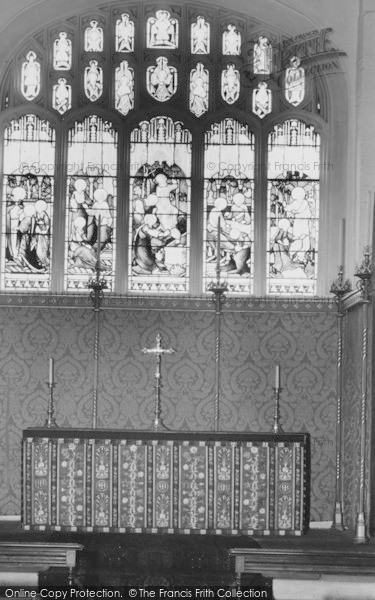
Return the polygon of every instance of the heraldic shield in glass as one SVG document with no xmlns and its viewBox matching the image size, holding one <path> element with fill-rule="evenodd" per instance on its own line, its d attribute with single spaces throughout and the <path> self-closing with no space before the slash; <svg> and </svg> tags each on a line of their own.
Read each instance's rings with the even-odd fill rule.
<svg viewBox="0 0 375 600">
<path fill-rule="evenodd" d="M 49 291 L 51 283 L 51 251 L 54 187 L 55 133 L 48 121 L 39 119 L 36 115 L 26 115 L 17 120 L 12 120 L 5 133 L 4 173 L 3 196 L 6 200 L 3 204 L 3 224 L 2 249 L 3 263 L 1 271 L 1 288 L 9 290 L 36 290 Z"/>
<path fill-rule="evenodd" d="M 300 120 L 288 120 L 282 124 L 275 126 L 268 139 L 268 203 L 267 212 L 268 230 L 267 234 L 268 244 L 267 294 L 314 295 L 316 291 L 318 243 L 320 137 L 311 125 L 307 125 Z"/>
<path fill-rule="evenodd" d="M 205 137 L 205 147 L 204 170 L 205 174 L 204 191 L 205 212 L 204 245 L 204 289 L 206 293 L 219 272 L 221 278 L 228 284 L 228 293 L 247 294 L 252 293 L 253 283 L 253 255 L 254 155 L 254 138 L 247 126 L 232 119 L 226 119 L 220 123 L 213 124 Z"/>
<path fill-rule="evenodd" d="M 69 291 L 87 291 L 87 281 L 93 276 L 98 259 L 109 290 L 113 290 L 114 276 L 117 187 L 116 183 L 117 165 L 117 134 L 110 123 L 93 115 L 75 124 L 69 133 L 68 166 L 66 209 L 66 231 L 65 288 Z"/>
<path fill-rule="evenodd" d="M 131 245 L 129 254 L 130 290 L 139 292 L 188 293 L 189 267 L 190 219 L 191 157 L 191 135 L 181 122 L 175 122 L 170 118 L 163 116 L 141 122 L 131 135 L 130 180 L 130 196 L 131 210 L 129 230 Z"/>
</svg>

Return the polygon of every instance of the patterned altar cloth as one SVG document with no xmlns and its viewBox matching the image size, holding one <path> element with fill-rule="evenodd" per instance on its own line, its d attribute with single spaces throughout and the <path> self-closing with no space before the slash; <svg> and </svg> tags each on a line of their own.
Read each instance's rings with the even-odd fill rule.
<svg viewBox="0 0 375 600">
<path fill-rule="evenodd" d="M 29 429 L 23 433 L 23 504 L 22 519 L 24 529 L 44 530 L 161 533 L 286 534 L 300 534 L 306 529 L 308 521 L 308 492 L 309 434 L 274 434 L 160 432 L 105 430 Z"/>
</svg>

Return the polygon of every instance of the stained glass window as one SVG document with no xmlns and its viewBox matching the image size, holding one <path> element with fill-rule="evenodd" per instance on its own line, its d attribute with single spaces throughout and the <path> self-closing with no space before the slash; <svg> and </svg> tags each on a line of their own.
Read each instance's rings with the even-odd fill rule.
<svg viewBox="0 0 375 600">
<path fill-rule="evenodd" d="M 320 137 L 312 126 L 298 120 L 289 120 L 275 126 L 268 139 L 268 200 L 267 217 L 268 223 L 267 234 L 268 256 L 267 293 L 278 295 L 315 295 L 316 289 L 318 241 L 320 145 Z"/>
<path fill-rule="evenodd" d="M 208 54 L 210 51 L 210 27 L 209 23 L 205 20 L 203 16 L 198 16 L 195 23 L 191 24 L 191 50 L 192 54 Z"/>
<path fill-rule="evenodd" d="M 102 52 L 103 50 L 104 40 L 103 29 L 98 26 L 98 22 L 95 20 L 90 21 L 90 26 L 85 29 L 84 44 L 84 48 L 86 52 Z"/>
<path fill-rule="evenodd" d="M 134 70 L 130 68 L 127 61 L 122 61 L 115 71 L 115 105 L 117 110 L 124 115 L 127 115 L 129 111 L 134 107 Z"/>
<path fill-rule="evenodd" d="M 200 117 L 208 110 L 209 94 L 209 73 L 202 63 L 198 63 L 195 69 L 191 70 L 190 81 L 190 95 L 189 106 L 191 111 L 195 116 Z"/>
<path fill-rule="evenodd" d="M 229 293 L 250 294 L 253 288 L 253 256 L 254 226 L 253 222 L 254 202 L 254 137 L 246 124 L 242 124 L 232 119 L 227 119 L 221 122 L 213 124 L 205 137 L 204 178 L 205 233 L 204 238 L 204 290 L 208 291 L 211 283 L 219 276 L 227 282 Z"/>
<path fill-rule="evenodd" d="M 71 108 L 71 102 L 72 92 L 71 85 L 67 84 L 67 80 L 64 78 L 59 78 L 57 83 L 53 87 L 52 100 L 52 104 L 53 108 L 61 114 L 63 114 Z"/>
<path fill-rule="evenodd" d="M 261 119 L 271 112 L 272 108 L 272 95 L 271 91 L 268 87 L 266 82 L 259 82 L 258 87 L 253 90 L 253 98 L 252 107 L 253 113 L 257 115 Z"/>
<path fill-rule="evenodd" d="M 223 55 L 241 55 L 241 35 L 234 24 L 229 24 L 226 29 L 223 33 L 222 45 L 223 49 L 222 48 Z"/>
<path fill-rule="evenodd" d="M 289 53 L 290 45 L 279 31 L 251 17 L 205 3 L 154 6 L 139 2 L 122 5 L 110 2 L 31 32 L 9 62 L 1 93 L 5 133 L 3 201 L 4 229 L 1 282 L 2 288 L 62 291 L 85 291 L 99 256 L 109 288 L 117 293 L 206 294 L 218 272 L 228 283 L 230 295 L 255 294 L 309 295 L 317 293 L 319 169 L 310 165 L 319 162 L 319 135 L 329 130 L 329 110 L 324 73 L 318 78 L 310 77 L 301 48 Z M 56 240 L 51 241 L 54 189 L 56 205 L 67 220 L 55 230 Z M 46 233 L 36 241 L 35 222 L 44 211 Z M 25 206 L 23 227 L 32 227 L 22 238 L 16 220 Z M 118 223 L 116 210 L 117 185 L 122 192 Z M 47 239 L 46 260 L 42 258 L 41 241 Z M 33 161 L 48 164 L 48 169 L 38 171 Z M 32 167 L 23 169 L 23 151 Z M 115 247 L 122 260 L 115 264 Z M 49 262 L 52 258 L 54 272 L 51 279 Z M 300 120 L 295 119 L 295 106 Z"/>
<path fill-rule="evenodd" d="M 30 101 L 35 99 L 38 95 L 40 91 L 41 84 L 40 63 L 36 60 L 37 56 L 34 51 L 30 51 L 26 57 L 27 61 L 23 63 L 22 67 L 21 80 L 21 90 L 23 95 L 26 99 Z"/>
<path fill-rule="evenodd" d="M 134 22 L 132 21 L 127 13 L 122 14 L 120 19 L 117 20 L 116 25 L 116 52 L 134 52 Z"/>
<path fill-rule="evenodd" d="M 161 49 L 163 48 L 174 49 L 178 47 L 178 41 L 179 25 L 177 19 L 171 17 L 169 12 L 165 10 L 158 10 L 155 17 L 150 17 L 147 22 L 147 48 L 156 48 Z"/>
<path fill-rule="evenodd" d="M 290 67 L 286 69 L 285 78 L 285 96 L 288 102 L 294 106 L 298 106 L 303 101 L 305 94 L 305 71 L 300 65 L 300 59 L 294 56 L 290 60 Z"/>
<path fill-rule="evenodd" d="M 160 293 L 185 293 L 189 291 L 190 206 L 191 170 L 191 135 L 181 122 L 175 122 L 170 118 L 162 116 L 141 123 L 131 134 L 130 180 L 130 202 L 131 210 L 129 232 L 131 243 L 129 257 L 130 291 Z"/>
<path fill-rule="evenodd" d="M 50 290 L 52 231 L 54 188 L 55 153 L 55 132 L 47 121 L 30 114 L 12 121 L 5 131 L 4 142 L 4 156 L 2 253 L 3 261 L 1 272 L 1 288 L 11 290 L 42 290 L 46 291 Z"/>
<path fill-rule="evenodd" d="M 77 291 L 87 291 L 86 283 L 93 274 L 98 259 L 109 289 L 113 289 L 114 281 L 116 225 L 117 171 L 117 135 L 111 123 L 93 115 L 78 123 L 69 131 L 68 146 L 68 172 L 66 192 L 66 236 L 65 271 L 66 289 Z"/>
<path fill-rule="evenodd" d="M 240 75 L 238 71 L 233 64 L 228 64 L 226 69 L 222 71 L 221 84 L 222 98 L 229 104 L 233 104 L 239 98 L 240 90 Z"/>
<path fill-rule="evenodd" d="M 85 70 L 84 79 L 84 87 L 87 98 L 93 102 L 99 99 L 102 94 L 103 90 L 103 71 L 96 60 L 91 60 Z"/>
<path fill-rule="evenodd" d="M 164 57 L 160 57 L 156 59 L 156 64 L 147 68 L 146 75 L 147 88 L 149 93 L 152 97 L 160 102 L 166 102 L 174 95 L 177 89 L 177 68 L 168 65 L 168 59 Z"/>
<path fill-rule="evenodd" d="M 254 74 L 270 74 L 272 70 L 272 53 L 273 55 L 272 47 L 267 37 L 261 35 L 258 40 L 254 45 L 254 49 L 253 64 Z"/>
<path fill-rule="evenodd" d="M 54 53 L 53 64 L 55 70 L 68 70 L 71 68 L 72 60 L 72 43 L 68 36 L 66 32 L 61 32 L 58 39 L 55 40 L 54 45 Z"/>
</svg>

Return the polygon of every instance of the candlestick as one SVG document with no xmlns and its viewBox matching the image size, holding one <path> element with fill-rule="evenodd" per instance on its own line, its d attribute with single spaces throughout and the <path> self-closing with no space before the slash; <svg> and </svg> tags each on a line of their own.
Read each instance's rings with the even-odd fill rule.
<svg viewBox="0 0 375 600">
<path fill-rule="evenodd" d="M 343 217 L 340 221 L 339 238 L 339 265 L 342 266 L 344 265 L 345 257 L 345 220 Z"/>
<path fill-rule="evenodd" d="M 221 266 L 220 268 L 221 252 L 221 227 L 220 222 L 221 220 L 219 216 L 218 220 L 217 241 L 217 269 L 216 267 L 217 274 L 217 280 L 221 279 L 220 278 L 220 274 Z"/>
<path fill-rule="evenodd" d="M 275 367 L 275 388 L 277 391 L 280 387 L 280 367 L 281 366 L 277 365 Z"/>
<path fill-rule="evenodd" d="M 54 360 L 55 359 L 51 358 L 49 360 L 49 385 L 52 386 L 54 385 Z"/>
</svg>

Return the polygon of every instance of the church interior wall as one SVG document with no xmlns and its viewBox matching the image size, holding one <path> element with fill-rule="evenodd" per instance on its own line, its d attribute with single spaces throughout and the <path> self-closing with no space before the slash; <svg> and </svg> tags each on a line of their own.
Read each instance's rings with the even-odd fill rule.
<svg viewBox="0 0 375 600">
<path fill-rule="evenodd" d="M 335 452 L 334 444 L 335 422 L 336 318 L 333 309 L 302 313 L 284 311 L 248 312 L 227 312 L 223 314 L 220 371 L 220 429 L 224 431 L 273 431 L 275 363 L 281 366 L 281 420 L 284 431 L 293 432 L 308 431 L 311 435 L 312 456 L 311 497 L 311 519 L 318 521 L 330 521 L 334 499 Z M 173 347 L 175 353 L 164 357 L 162 367 L 162 418 L 171 430 L 212 431 L 214 426 L 215 368 L 215 328 L 213 311 L 153 310 L 107 310 L 101 312 L 98 406 L 98 428 L 151 429 L 153 420 L 155 361 L 141 352 L 143 347 L 154 347 L 156 333 L 161 332 L 164 347 Z M 20 441 L 23 429 L 43 425 L 47 415 L 48 393 L 48 360 L 52 355 L 55 360 L 55 415 L 58 425 L 65 427 L 92 427 L 92 391 L 94 336 L 94 318 L 92 309 L 76 308 L 1 307 L 0 312 L 1 350 L 0 355 L 1 431 L 0 454 L 0 514 L 20 514 Z"/>
</svg>

